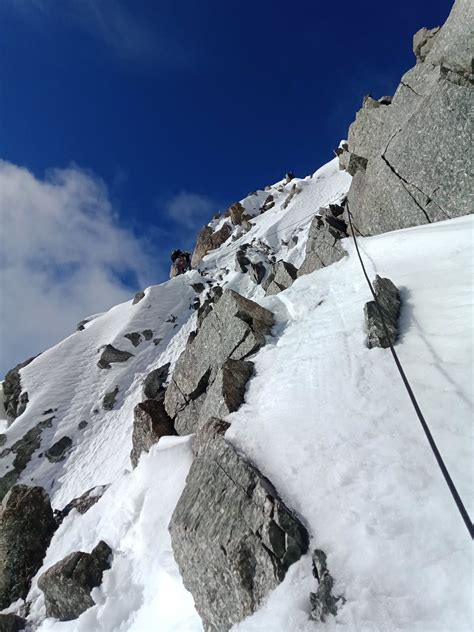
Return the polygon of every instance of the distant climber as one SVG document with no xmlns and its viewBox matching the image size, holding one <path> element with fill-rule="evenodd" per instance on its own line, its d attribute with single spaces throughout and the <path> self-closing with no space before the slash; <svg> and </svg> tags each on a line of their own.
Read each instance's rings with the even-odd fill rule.
<svg viewBox="0 0 474 632">
<path fill-rule="evenodd" d="M 191 269 L 191 254 L 186 251 L 184 252 L 178 249 L 172 251 L 171 256 L 172 265 L 170 272 L 170 278 L 172 278 L 182 274 Z"/>
</svg>

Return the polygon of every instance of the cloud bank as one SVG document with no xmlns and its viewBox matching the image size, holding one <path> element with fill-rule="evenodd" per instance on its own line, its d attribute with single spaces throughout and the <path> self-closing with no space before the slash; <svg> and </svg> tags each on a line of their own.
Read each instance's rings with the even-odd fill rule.
<svg viewBox="0 0 474 632">
<path fill-rule="evenodd" d="M 110 202 L 105 184 L 91 174 L 76 168 L 53 170 L 40 180 L 26 169 L 0 160 L 0 376 L 17 363 L 49 347 L 74 331 L 76 322 L 93 313 L 106 310 L 117 303 L 129 300 L 135 291 L 157 281 L 160 272 L 151 256 L 147 242 L 122 225 Z"/>
</svg>

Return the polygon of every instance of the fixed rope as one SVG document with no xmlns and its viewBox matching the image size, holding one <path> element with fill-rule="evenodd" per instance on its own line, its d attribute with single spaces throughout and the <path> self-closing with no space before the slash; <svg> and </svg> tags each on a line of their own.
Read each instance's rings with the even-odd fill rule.
<svg viewBox="0 0 474 632">
<path fill-rule="evenodd" d="M 368 284 L 382 322 L 383 329 L 389 343 L 389 347 L 396 365 L 413 406 L 432 450 L 453 498 L 472 539 L 474 539 L 474 526 L 451 477 L 438 449 L 427 423 L 424 417 L 396 352 L 393 346 L 391 338 L 384 316 L 384 311 L 378 300 L 378 299 L 368 275 L 360 252 L 352 221 L 352 215 L 349 209 L 349 205 L 347 202 L 346 206 L 351 232 L 355 247 L 365 278 Z"/>
</svg>

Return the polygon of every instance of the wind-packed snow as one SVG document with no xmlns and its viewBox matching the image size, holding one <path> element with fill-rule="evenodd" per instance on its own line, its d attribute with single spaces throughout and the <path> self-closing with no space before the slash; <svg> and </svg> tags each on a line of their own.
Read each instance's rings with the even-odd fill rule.
<svg viewBox="0 0 474 632">
<path fill-rule="evenodd" d="M 19 481 L 46 487 L 57 509 L 96 485 L 110 484 L 102 499 L 83 516 L 73 510 L 54 535 L 40 574 L 73 550 L 89 551 L 103 538 L 114 550 L 112 568 L 104 574 L 103 584 L 92 593 L 97 605 L 72 622 L 45 621 L 44 600 L 34 581 L 28 600 L 32 601 L 30 620 L 46 632 L 197 632 L 203 630 L 190 595 L 184 588 L 173 556 L 167 526 L 192 460 L 191 438 L 164 437 L 132 472 L 129 459 L 134 405 L 143 399 L 142 382 L 150 370 L 178 357 L 196 323 L 190 305 L 196 295 L 190 284 L 210 281 L 236 290 L 274 311 L 277 323 L 271 338 L 253 359 L 256 371 L 247 391 L 245 404 L 227 419 L 233 423 L 226 437 L 268 476 L 288 505 L 299 513 L 312 535 L 311 547 L 324 549 L 337 591 L 347 599 L 337 618 L 317 625 L 309 620 L 309 592 L 316 590 L 309 554 L 291 567 L 285 579 L 258 612 L 234 628 L 237 632 L 304 632 L 333 629 L 339 624 L 352 632 L 430 631 L 463 632 L 471 628 L 471 543 L 398 376 L 389 351 L 366 348 L 362 306 L 371 298 L 350 240 L 343 241 L 349 256 L 336 264 L 298 279 L 289 290 L 269 298 L 247 275 L 235 271 L 235 252 L 242 243 L 251 243 L 256 257 L 273 257 L 302 265 L 309 224 L 319 207 L 342 199 L 351 179 L 333 160 L 309 178 L 281 182 L 242 200 L 255 226 L 243 235 L 238 227 L 225 245 L 207 256 L 197 270 L 150 289 L 136 306 L 129 301 L 101 315 L 22 369 L 22 387 L 31 394 L 27 409 L 7 430 L 7 448 L 55 409 L 53 425 L 43 431 L 40 453 L 65 434 L 73 439 L 72 451 L 61 464 L 51 464 L 35 453 Z M 471 417 L 473 398 L 472 216 L 359 240 L 370 276 L 388 276 L 401 288 L 403 303 L 398 353 L 456 484 L 473 514 Z M 108 343 L 135 356 L 109 369 L 97 368 L 98 349 Z M 124 334 L 152 328 L 154 338 L 134 347 Z M 113 410 L 103 411 L 101 398 L 118 384 L 119 393 Z M 276 206 L 259 216 L 257 211 L 271 193 Z M 77 430 L 81 420 L 89 422 L 85 430 Z M 295 185 L 298 190 L 285 206 Z M 225 218 L 212 222 L 217 229 Z"/>
</svg>

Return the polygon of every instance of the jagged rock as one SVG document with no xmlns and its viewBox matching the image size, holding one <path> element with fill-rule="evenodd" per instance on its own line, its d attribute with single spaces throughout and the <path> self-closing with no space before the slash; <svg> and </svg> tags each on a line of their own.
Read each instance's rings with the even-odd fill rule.
<svg viewBox="0 0 474 632">
<path fill-rule="evenodd" d="M 105 369 L 111 368 L 111 363 L 119 362 L 123 362 L 127 361 L 130 357 L 134 357 L 132 353 L 126 351 L 122 351 L 117 349 L 108 343 L 103 349 L 101 356 L 97 364 L 98 368 Z"/>
<path fill-rule="evenodd" d="M 171 435 L 177 435 L 172 420 L 166 412 L 163 401 L 164 397 L 164 392 L 159 400 L 152 399 L 146 400 L 136 405 L 134 411 L 134 420 L 132 440 L 132 450 L 130 455 L 132 466 L 136 467 L 138 463 L 140 456 L 143 452 L 148 452 L 152 445 L 158 442 L 162 436 Z"/>
<path fill-rule="evenodd" d="M 116 398 L 119 392 L 119 387 L 115 386 L 114 390 L 106 393 L 103 398 L 103 409 L 106 410 L 112 410 L 115 404 Z"/>
<path fill-rule="evenodd" d="M 197 435 L 195 443 L 196 456 L 187 478 L 185 488 L 171 519 L 169 527 L 174 554 L 186 587 L 192 594 L 206 632 L 224 632 L 256 610 L 271 590 L 283 580 L 287 570 L 308 549 L 308 534 L 301 522 L 286 508 L 269 482 L 252 466 L 241 458 L 222 436 L 229 424 L 212 418 Z"/>
<path fill-rule="evenodd" d="M 245 219 L 245 214 L 246 210 L 240 202 L 238 202 L 229 207 L 231 221 L 235 225 L 241 225 L 243 220 Z"/>
<path fill-rule="evenodd" d="M 143 389 L 143 394 L 146 399 L 156 399 L 165 389 L 164 385 L 168 378 L 170 363 L 166 363 L 158 368 L 151 371 L 144 380 Z"/>
<path fill-rule="evenodd" d="M 56 510 L 54 513 L 57 525 L 59 526 L 65 518 L 73 509 L 77 510 L 80 514 L 84 514 L 93 506 L 97 503 L 110 485 L 102 485 L 91 488 L 79 497 L 72 500 L 61 510 Z"/>
<path fill-rule="evenodd" d="M 276 294 L 292 285 L 298 274 L 298 270 L 291 263 L 284 261 L 280 261 L 275 264 L 272 275 L 272 279 L 266 289 L 266 295 L 272 295 Z"/>
<path fill-rule="evenodd" d="M 24 631 L 26 627 L 28 622 L 24 618 L 14 614 L 0 614 L 0 632 L 19 632 Z"/>
<path fill-rule="evenodd" d="M 417 61 L 423 62 L 430 51 L 432 47 L 434 42 L 433 38 L 439 31 L 439 27 L 434 28 L 430 29 L 423 27 L 416 32 L 413 37 L 413 51 L 416 57 Z"/>
<path fill-rule="evenodd" d="M 298 272 L 298 277 L 329 265 L 343 258 L 346 254 L 340 243 L 340 239 L 348 236 L 347 229 L 347 224 L 342 216 L 345 210 L 343 205 L 331 204 L 326 208 L 320 208 L 317 215 L 312 220 L 308 234 L 305 253 L 305 258 Z"/>
<path fill-rule="evenodd" d="M 213 232 L 213 229 L 209 226 L 205 226 L 198 235 L 196 244 L 191 261 L 192 267 L 196 267 L 208 252 L 221 246 L 230 236 L 232 232 L 232 228 L 229 223 L 225 223 L 220 230 Z"/>
<path fill-rule="evenodd" d="M 148 341 L 152 339 L 153 335 L 153 331 L 150 329 L 146 329 L 142 331 L 142 334 L 145 340 Z"/>
<path fill-rule="evenodd" d="M 145 296 L 145 292 L 141 291 L 140 291 L 136 293 L 132 302 L 133 306 L 134 305 L 141 301 Z"/>
<path fill-rule="evenodd" d="M 398 289 L 389 278 L 382 278 L 377 275 L 373 283 L 374 290 L 383 312 L 385 322 L 392 344 L 395 344 L 398 336 L 398 321 L 401 305 L 400 294 Z M 364 310 L 368 332 L 367 345 L 370 348 L 376 347 L 389 348 L 389 340 L 385 332 L 380 314 L 375 301 L 371 301 L 365 304 Z"/>
<path fill-rule="evenodd" d="M 197 317 L 197 323 L 198 329 L 200 328 L 202 323 L 205 318 L 212 310 L 215 303 L 219 300 L 222 295 L 222 289 L 219 285 L 210 290 L 206 298 L 200 306 L 198 310 Z"/>
<path fill-rule="evenodd" d="M 45 453 L 46 458 L 52 463 L 56 463 L 64 460 L 72 445 L 72 441 L 70 437 L 64 436 L 52 445 Z"/>
<path fill-rule="evenodd" d="M 177 361 L 165 398 L 165 406 L 168 413 L 174 420 L 176 429 L 179 434 L 187 434 L 194 431 L 199 422 L 199 411 L 204 403 L 206 390 L 212 385 L 219 371 L 227 359 L 238 360 L 245 359 L 265 344 L 265 336 L 270 334 L 273 323 L 272 313 L 253 302 L 241 296 L 232 290 L 225 290 L 213 309 L 202 322 L 196 337 L 185 349 Z M 193 409 L 191 415 L 189 407 Z"/>
<path fill-rule="evenodd" d="M 24 412 L 28 398 L 28 393 L 22 393 L 20 370 L 30 364 L 35 358 L 36 356 L 28 359 L 7 372 L 2 385 L 4 401 L 4 406 L 7 418 L 11 422 Z"/>
<path fill-rule="evenodd" d="M 334 581 L 327 568 L 327 559 L 325 553 L 320 550 L 315 550 L 312 555 L 313 571 L 313 576 L 318 580 L 318 588 L 316 593 L 310 593 L 311 613 L 311 618 L 316 621 L 320 622 L 324 622 L 329 615 L 336 616 L 339 606 L 343 605 L 345 599 L 341 596 L 335 597 L 332 592 L 333 591 Z"/>
<path fill-rule="evenodd" d="M 474 19 L 474 4 L 469 0 L 456 0 L 447 21 L 435 35 L 430 31 L 419 31 L 415 37 L 415 51 L 420 61 L 403 76 L 389 108 L 371 100 L 365 100 L 349 130 L 348 148 L 350 153 L 368 160 L 366 168 L 354 174 L 348 196 L 355 227 L 364 235 L 371 235 L 465 215 L 473 212 L 472 202 L 466 192 L 474 189 L 474 170 L 472 166 L 471 109 L 474 96 L 474 83 L 472 69 L 472 23 Z"/>
<path fill-rule="evenodd" d="M 205 288 L 205 285 L 202 283 L 193 283 L 195 284 L 191 284 L 191 286 L 195 292 L 199 294 L 203 292 Z"/>
<path fill-rule="evenodd" d="M 40 422 L 35 426 L 25 433 L 23 437 L 17 441 L 8 449 L 8 453 L 16 454 L 13 463 L 13 469 L 7 472 L 0 480 L 0 499 L 2 499 L 8 491 L 17 481 L 19 476 L 31 459 L 32 455 L 41 446 L 41 435 L 43 430 L 52 426 L 54 416 Z"/>
<path fill-rule="evenodd" d="M 131 341 L 134 347 L 137 347 L 140 343 L 142 339 L 141 333 L 137 332 L 132 332 L 124 335 L 124 337 Z"/>
<path fill-rule="evenodd" d="M 61 621 L 67 621 L 75 619 L 89 608 L 95 605 L 90 593 L 93 588 L 101 584 L 104 571 L 110 568 L 111 564 L 110 560 L 112 553 L 110 547 L 102 540 L 90 554 L 79 551 L 72 553 L 48 569 L 38 580 L 38 587 L 44 592 L 47 617 L 55 618 Z"/>
<path fill-rule="evenodd" d="M 48 546 L 56 527 L 48 495 L 42 487 L 30 487 L 23 485 L 14 485 L 3 499 L 0 511 L 0 609 L 4 609 L 18 599 L 24 599 L 28 593 L 32 579 L 41 566 Z"/>
</svg>

